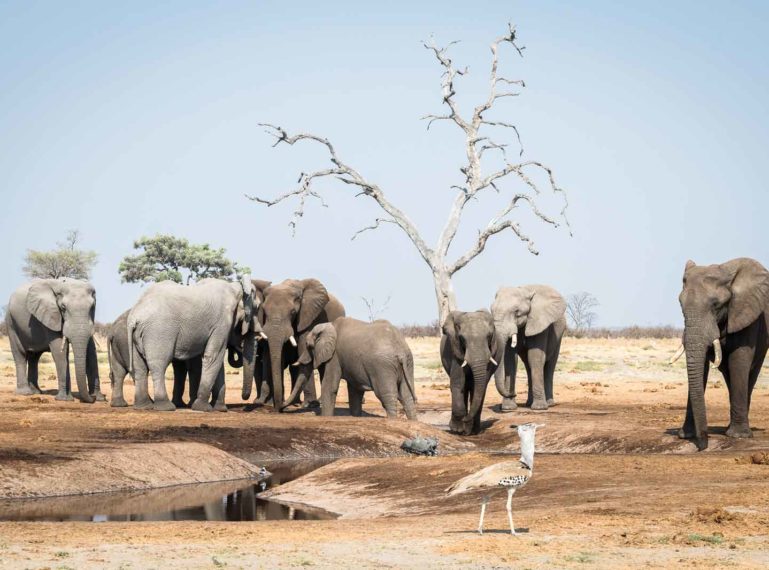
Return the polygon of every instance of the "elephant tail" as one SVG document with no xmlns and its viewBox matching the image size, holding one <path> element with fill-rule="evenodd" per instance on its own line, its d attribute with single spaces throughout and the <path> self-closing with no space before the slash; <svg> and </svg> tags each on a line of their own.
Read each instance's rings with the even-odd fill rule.
<svg viewBox="0 0 769 570">
<path fill-rule="evenodd" d="M 134 374 L 135 374 L 133 358 L 134 336 L 134 331 L 136 327 L 136 324 L 135 320 L 129 318 L 127 325 L 127 332 L 129 363 L 129 372 L 131 377 L 135 377 Z"/>
<path fill-rule="evenodd" d="M 111 329 L 107 336 L 106 345 L 107 343 L 107 351 L 109 371 L 110 383 L 114 389 L 114 377 L 112 361 L 112 348 L 111 348 L 113 337 Z"/>
<path fill-rule="evenodd" d="M 402 374 L 403 376 L 401 381 L 406 383 L 409 389 L 415 404 L 417 403 L 417 399 L 415 391 L 414 380 L 414 368 L 413 355 L 409 352 L 399 358 Z"/>
</svg>

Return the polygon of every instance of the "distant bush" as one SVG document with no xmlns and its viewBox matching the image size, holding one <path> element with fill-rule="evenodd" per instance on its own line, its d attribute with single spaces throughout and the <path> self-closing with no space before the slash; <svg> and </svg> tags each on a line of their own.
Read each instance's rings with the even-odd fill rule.
<svg viewBox="0 0 769 570">
<path fill-rule="evenodd" d="M 650 338 L 654 339 L 681 338 L 683 330 L 679 328 L 671 326 L 659 326 L 651 327 L 632 326 L 621 328 L 595 328 L 582 330 L 578 331 L 567 329 L 565 336 L 576 338 L 592 338 L 596 339 L 607 338 L 616 338 L 635 339 Z"/>
<path fill-rule="evenodd" d="M 399 328 L 402 333 L 407 337 L 437 337 L 441 335 L 441 328 L 437 320 L 434 320 L 431 324 L 425 325 L 414 324 L 408 325 L 404 325 Z"/>
<path fill-rule="evenodd" d="M 109 327 L 111 323 L 102 323 L 98 321 L 94 321 L 94 332 L 97 336 L 106 338 L 108 331 Z"/>
<path fill-rule="evenodd" d="M 4 318 L 0 320 L 0 337 L 8 336 L 7 335 L 7 327 Z"/>
</svg>

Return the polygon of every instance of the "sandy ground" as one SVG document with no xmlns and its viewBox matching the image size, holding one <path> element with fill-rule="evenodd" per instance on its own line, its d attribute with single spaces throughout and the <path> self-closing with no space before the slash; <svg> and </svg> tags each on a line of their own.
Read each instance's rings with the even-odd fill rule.
<svg viewBox="0 0 769 570">
<path fill-rule="evenodd" d="M 229 413 L 200 414 L 187 411 L 157 413 L 53 401 L 55 379 L 49 357 L 44 357 L 40 382 L 47 394 L 35 397 L 16 396 L 13 364 L 5 340 L 0 340 L 0 457 L 4 482 L 35 469 L 62 473 L 63 480 L 50 479 L 51 494 L 76 485 L 62 466 L 81 460 L 83 488 L 91 485 L 88 454 L 120 452 L 152 444 L 204 444 L 260 462 L 278 458 L 331 456 L 344 458 L 274 490 L 276 499 L 326 508 L 342 515 L 338 520 L 225 523 L 219 522 L 0 523 L 0 566 L 11 568 L 155 568 L 174 566 L 191 568 L 352 567 L 611 568 L 634 567 L 768 567 L 769 557 L 769 375 L 762 376 L 754 394 L 751 416 L 754 439 L 733 441 L 722 436 L 728 421 L 728 395 L 722 380 L 713 375 L 707 392 L 711 448 L 702 454 L 673 434 L 682 422 L 686 400 L 684 363 L 665 365 L 678 341 L 565 339 L 556 381 L 557 406 L 544 413 L 522 409 L 506 414 L 496 412 L 499 397 L 490 385 L 483 434 L 462 439 L 445 432 L 450 402 L 447 379 L 438 360 L 437 339 L 413 340 L 421 423 L 385 419 L 374 395 L 366 396 L 367 418 L 321 418 L 308 411 L 275 414 L 269 409 L 250 409 L 239 402 L 239 375 L 227 374 Z M 446 499 L 442 490 L 458 478 L 517 450 L 516 423 L 534 420 L 547 426 L 538 432 L 535 477 L 513 500 L 517 537 L 508 535 L 503 495 L 493 498 L 483 537 L 476 533 L 480 496 L 473 494 Z M 439 436 L 441 457 L 411 458 L 397 450 L 401 440 L 416 433 Z M 105 354 L 101 355 L 105 392 L 109 394 Z M 346 414 L 346 402 L 340 397 L 339 414 Z M 154 493 L 175 493 L 173 488 Z"/>
</svg>

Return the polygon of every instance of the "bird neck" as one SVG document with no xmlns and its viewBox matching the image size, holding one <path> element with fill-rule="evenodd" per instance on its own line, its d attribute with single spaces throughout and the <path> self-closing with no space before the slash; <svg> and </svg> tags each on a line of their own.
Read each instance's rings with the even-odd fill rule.
<svg viewBox="0 0 769 570">
<path fill-rule="evenodd" d="M 526 464 L 529 468 L 533 470 L 534 460 L 534 450 L 535 446 L 534 439 L 534 435 L 532 432 L 531 434 L 521 438 L 521 461 Z"/>
</svg>

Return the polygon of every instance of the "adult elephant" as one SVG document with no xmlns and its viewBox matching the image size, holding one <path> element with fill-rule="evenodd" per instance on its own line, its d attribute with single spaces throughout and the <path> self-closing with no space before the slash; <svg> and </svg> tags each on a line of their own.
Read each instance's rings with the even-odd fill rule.
<svg viewBox="0 0 769 570">
<path fill-rule="evenodd" d="M 112 407 L 124 407 L 128 405 L 124 397 L 124 381 L 129 372 L 130 364 L 130 356 L 128 344 L 127 322 L 130 310 L 123 312 L 109 327 L 107 334 L 107 346 L 112 392 L 110 403 Z M 175 359 L 171 361 L 174 377 L 174 382 L 172 402 L 177 408 L 188 408 L 196 399 L 199 388 L 202 369 L 202 357 L 198 356 L 187 361 Z M 228 345 L 227 356 L 229 365 L 235 368 L 243 367 L 243 338 L 238 345 L 236 331 L 232 331 Z M 212 390 L 212 404 L 217 404 L 219 393 L 222 387 L 217 381 Z M 183 397 L 186 382 L 189 377 L 189 402 L 184 402 Z M 218 409 L 222 410 L 223 400 Z"/>
<path fill-rule="evenodd" d="M 713 360 L 713 366 L 721 371 L 728 387 L 730 402 L 730 422 L 725 434 L 730 437 L 743 438 L 752 437 L 748 416 L 752 394 L 769 345 L 769 271 L 756 261 L 748 258 L 738 258 L 719 265 L 698 266 L 692 261 L 688 261 L 685 268 L 682 291 L 679 297 L 685 323 L 682 346 L 673 361 L 685 351 L 686 355 L 688 382 L 688 399 L 685 421 L 679 433 L 680 438 L 694 438 L 699 451 L 708 447 L 708 430 L 704 394 L 708 376 L 708 361 Z"/>
<path fill-rule="evenodd" d="M 480 432 L 481 414 L 488 382 L 497 368 L 500 356 L 500 348 L 492 315 L 486 310 L 471 312 L 451 311 L 442 326 L 442 336 L 440 346 L 441 360 L 444 368 L 450 378 L 452 409 L 450 424 L 450 431 L 466 435 L 473 435 Z"/>
<path fill-rule="evenodd" d="M 401 403 L 409 420 L 417 420 L 413 355 L 402 333 L 386 320 L 377 320 L 372 323 L 342 316 L 331 323 L 324 323 L 314 326 L 306 338 L 305 349 L 299 358 L 298 365 L 310 365 L 321 373 L 321 415 L 333 417 L 340 380 L 344 378 L 347 383 L 351 416 L 361 416 L 364 391 L 373 391 L 382 404 L 389 418 L 397 418 L 397 401 Z M 292 400 L 303 386 L 296 384 L 288 401 Z"/>
<path fill-rule="evenodd" d="M 284 410 L 284 393 L 283 376 L 285 368 L 296 362 L 305 345 L 307 335 L 315 325 L 332 321 L 345 315 L 344 307 L 325 287 L 319 280 L 310 278 L 301 280 L 290 279 L 274 285 L 270 284 L 262 290 L 264 300 L 260 312 L 263 331 L 267 335 L 266 349 L 261 356 L 262 369 L 257 374 L 257 383 L 261 382 L 257 403 L 265 403 L 271 395 L 274 409 Z M 304 407 L 317 405 L 315 386 L 312 380 L 313 364 L 300 364 L 290 368 L 292 387 L 298 384 L 304 386 Z M 247 401 L 250 397 L 253 383 L 244 364 L 242 398 Z M 253 283 L 258 290 L 259 283 Z"/>
<path fill-rule="evenodd" d="M 40 393 L 38 378 L 38 363 L 42 353 L 50 351 L 55 364 L 58 381 L 57 400 L 74 400 L 71 391 L 69 367 L 69 348 L 73 353 L 79 400 L 86 403 L 106 400 L 100 390 L 96 349 L 93 337 L 96 299 L 94 287 L 89 282 L 68 278 L 35 280 L 20 287 L 11 295 L 6 316 L 6 321 L 11 350 L 15 363 L 17 378 L 16 394 Z"/>
<path fill-rule="evenodd" d="M 503 287 L 498 290 L 491 308 L 503 357 L 495 375 L 495 383 L 502 397 L 502 411 L 516 410 L 515 389 L 517 354 L 521 357 L 527 373 L 528 391 L 526 405 L 535 410 L 544 410 L 555 404 L 553 390 L 553 378 L 560 351 L 562 338 L 567 327 L 565 316 L 566 304 L 564 299 L 554 288 L 544 285 L 529 285 L 518 287 Z"/>
<path fill-rule="evenodd" d="M 256 335 L 262 330 L 255 316 L 254 287 L 249 276 L 245 276 L 238 282 L 232 283 L 217 279 L 204 279 L 189 287 L 171 282 L 164 282 L 153 285 L 129 312 L 127 326 L 130 365 L 136 384 L 134 408 L 172 411 L 176 407 L 168 398 L 165 385 L 165 371 L 173 359 L 187 361 L 202 356 L 201 380 L 197 397 L 190 407 L 195 411 L 213 411 L 208 401 L 215 383 L 221 386 L 216 403 L 218 409 L 224 409 L 224 375 L 223 362 L 225 350 L 233 334 L 243 335 L 243 361 L 253 367 L 256 353 Z M 152 375 L 154 391 L 154 407 L 148 393 L 148 374 Z"/>
</svg>

